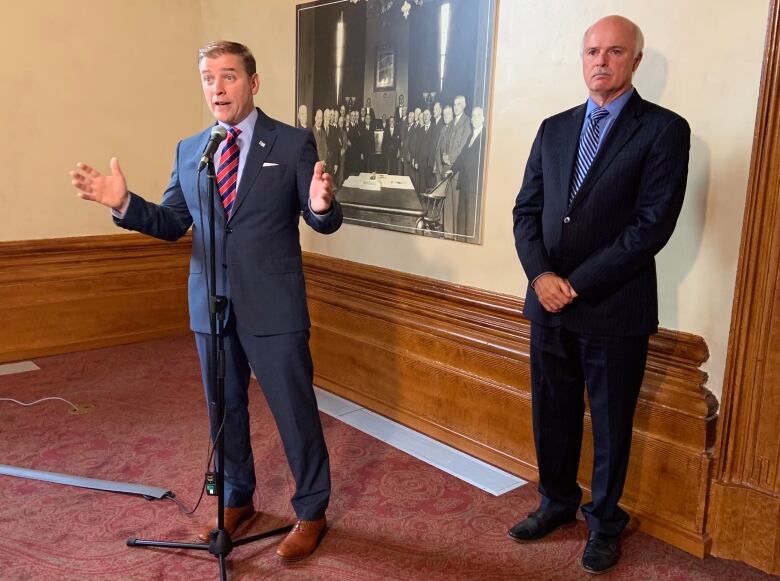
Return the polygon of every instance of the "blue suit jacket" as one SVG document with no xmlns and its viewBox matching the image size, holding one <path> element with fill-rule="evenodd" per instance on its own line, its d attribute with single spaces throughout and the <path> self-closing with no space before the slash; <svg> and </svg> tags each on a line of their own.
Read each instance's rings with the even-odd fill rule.
<svg viewBox="0 0 780 581">
<path fill-rule="evenodd" d="M 215 206 L 217 273 L 217 293 L 229 297 L 231 312 L 240 325 L 256 335 L 271 335 L 308 329 L 309 323 L 298 226 L 301 212 L 306 223 L 320 233 L 332 233 L 340 227 L 342 220 L 341 207 L 335 199 L 330 213 L 323 221 L 312 215 L 308 205 L 309 189 L 317 154 L 312 131 L 292 127 L 272 119 L 258 109 L 258 117 L 242 173 L 232 216 L 227 221 L 218 194 Z M 115 221 L 122 227 L 170 241 L 178 240 L 192 225 L 193 241 L 189 280 L 189 303 L 191 327 L 196 332 L 209 333 L 209 321 L 207 276 L 209 265 L 208 206 L 209 202 L 205 170 L 199 176 L 195 171 L 211 132 L 210 128 L 183 140 L 178 145 L 170 182 L 159 206 L 131 193 L 131 201 L 123 218 Z"/>
<path fill-rule="evenodd" d="M 656 274 L 654 257 L 670 238 L 682 206 L 686 184 L 691 130 L 680 115 L 643 100 L 635 91 L 606 137 L 573 203 L 568 202 L 570 185 L 586 108 L 585 104 L 544 120 L 536 136 L 513 212 L 516 250 L 529 281 L 524 310 L 526 317 L 537 323 L 550 326 L 562 325 L 573 332 L 608 335 L 640 335 L 655 332 L 658 326 Z M 579 297 L 557 315 L 545 311 L 530 284 L 538 275 L 549 271 L 568 279 Z"/>
</svg>

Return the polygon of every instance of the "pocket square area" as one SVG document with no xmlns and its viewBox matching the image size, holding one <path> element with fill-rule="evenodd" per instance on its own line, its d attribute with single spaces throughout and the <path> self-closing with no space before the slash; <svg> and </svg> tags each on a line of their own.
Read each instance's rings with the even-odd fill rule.
<svg viewBox="0 0 780 581">
<path fill-rule="evenodd" d="M 263 167 L 269 167 L 278 166 L 279 164 L 272 162 L 264 162 L 263 165 Z"/>
</svg>

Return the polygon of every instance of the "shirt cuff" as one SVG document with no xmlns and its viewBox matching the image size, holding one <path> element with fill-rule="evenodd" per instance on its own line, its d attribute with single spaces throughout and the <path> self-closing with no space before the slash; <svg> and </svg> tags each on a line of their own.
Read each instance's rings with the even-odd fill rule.
<svg viewBox="0 0 780 581">
<path fill-rule="evenodd" d="M 128 194 L 123 205 L 118 208 L 111 210 L 113 217 L 119 219 L 123 219 L 126 213 L 129 206 L 131 197 L 128 192 Z"/>
<path fill-rule="evenodd" d="M 326 212 L 322 213 L 318 213 L 312 209 L 311 205 L 311 201 L 309 198 L 308 203 L 308 207 L 312 215 L 319 221 L 325 221 L 329 217 L 333 210 L 333 206 L 331 203 L 331 206 Z"/>
</svg>

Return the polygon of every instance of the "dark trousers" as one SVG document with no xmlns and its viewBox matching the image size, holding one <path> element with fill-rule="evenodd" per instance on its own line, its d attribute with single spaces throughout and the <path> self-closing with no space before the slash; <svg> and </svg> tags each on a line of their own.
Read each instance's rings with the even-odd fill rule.
<svg viewBox="0 0 780 581">
<path fill-rule="evenodd" d="M 313 368 L 308 344 L 309 332 L 305 331 L 271 336 L 256 336 L 241 329 L 231 318 L 224 332 L 225 364 L 225 393 L 226 413 L 224 430 L 225 438 L 225 506 L 232 507 L 243 506 L 251 501 L 255 488 L 255 471 L 250 438 L 248 405 L 248 385 L 252 366 L 274 418 L 296 486 L 291 502 L 297 517 L 303 520 L 315 520 L 324 516 L 331 490 L 329 460 L 312 384 Z M 200 358 L 207 402 L 212 440 L 218 431 L 220 420 L 216 413 L 216 394 L 208 369 L 211 337 L 207 334 L 196 333 L 196 342 Z"/>
<path fill-rule="evenodd" d="M 584 409 L 584 389 L 586 385 L 590 407 L 594 449 L 594 462 L 592 476 L 592 501 L 582 506 L 582 512 L 590 530 L 612 535 L 620 533 L 630 520 L 628 514 L 618 506 L 625 482 L 631 443 L 633 417 L 646 363 L 648 336 L 623 337 L 577 334 L 560 327 L 546 327 L 532 322 L 531 333 L 531 365 L 533 425 L 540 479 L 539 490 L 544 510 L 576 512 L 582 496 L 577 477 L 582 440 Z"/>
</svg>

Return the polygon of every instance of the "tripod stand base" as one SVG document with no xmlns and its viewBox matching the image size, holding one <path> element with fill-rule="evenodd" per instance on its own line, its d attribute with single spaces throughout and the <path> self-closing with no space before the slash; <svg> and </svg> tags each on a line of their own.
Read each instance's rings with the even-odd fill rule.
<svg viewBox="0 0 780 581">
<path fill-rule="evenodd" d="M 128 547 L 150 547 L 208 551 L 220 560 L 221 578 L 226 580 L 225 557 L 236 547 L 287 533 L 292 530 L 293 524 L 281 527 L 232 541 L 228 532 L 223 529 L 215 529 L 211 534 L 211 538 L 209 544 L 201 543 L 175 542 L 169 541 L 139 539 L 135 537 L 129 537 L 126 543 Z"/>
</svg>

